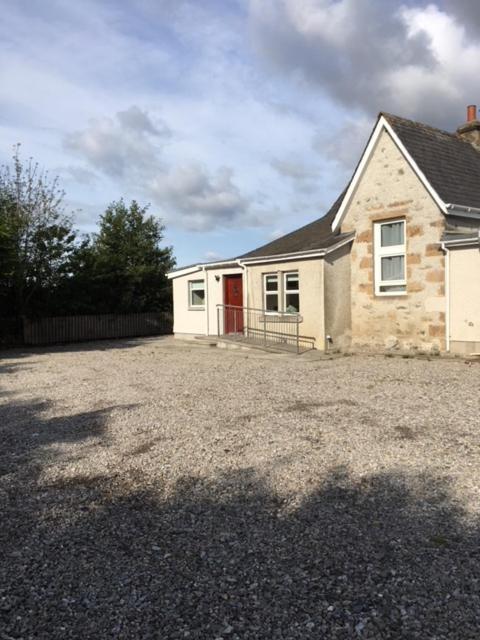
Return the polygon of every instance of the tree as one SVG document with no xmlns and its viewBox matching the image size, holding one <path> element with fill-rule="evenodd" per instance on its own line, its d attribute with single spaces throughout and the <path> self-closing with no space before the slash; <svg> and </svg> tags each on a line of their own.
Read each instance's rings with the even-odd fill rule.
<svg viewBox="0 0 480 640">
<path fill-rule="evenodd" d="M 56 289 L 66 274 L 69 256 L 73 250 L 76 237 L 70 217 L 65 214 L 63 203 L 64 194 L 59 187 L 57 178 L 52 179 L 31 160 L 23 164 L 16 146 L 12 166 L 4 165 L 0 167 L 0 278 L 1 314 L 6 315 L 25 315 L 55 313 L 51 303 Z"/>
<path fill-rule="evenodd" d="M 84 275 L 83 280 L 90 280 L 93 299 L 97 312 L 118 312 L 123 313 L 171 309 L 171 286 L 165 274 L 175 265 L 171 247 L 160 247 L 163 237 L 164 227 L 158 219 L 148 213 L 149 205 L 141 207 L 135 200 L 128 206 L 121 200 L 109 205 L 100 219 L 99 232 L 92 237 L 90 245 L 85 243 L 77 257 L 83 262 Z M 85 278 L 85 273 L 90 273 L 89 277 Z"/>
<path fill-rule="evenodd" d="M 16 264 L 15 238 L 16 238 L 14 210 L 15 212 L 15 202 L 6 194 L 0 192 L 0 314 L 2 309 L 6 315 L 6 309 L 11 309 L 13 304 L 14 298 L 13 283 L 15 278 Z"/>
</svg>

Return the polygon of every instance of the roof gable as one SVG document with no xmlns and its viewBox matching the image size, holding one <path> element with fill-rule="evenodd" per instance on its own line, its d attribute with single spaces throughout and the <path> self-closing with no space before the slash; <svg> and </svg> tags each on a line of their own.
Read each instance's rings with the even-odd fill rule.
<svg viewBox="0 0 480 640">
<path fill-rule="evenodd" d="M 475 149 L 471 143 L 463 139 L 458 135 L 389 114 L 383 114 L 385 118 L 397 135 L 410 155 L 414 158 L 418 166 L 428 179 L 431 186 L 445 203 L 480 209 L 480 152 Z"/>
<path fill-rule="evenodd" d="M 332 206 L 325 216 L 236 258 L 237 260 L 274 257 L 333 248 L 352 234 L 340 234 L 340 225 L 381 133 L 386 130 L 441 211 L 446 214 L 452 213 L 456 215 L 480 217 L 480 153 L 469 142 L 454 134 L 417 122 L 386 113 L 380 113 L 376 124 L 349 184 Z M 193 265 L 170 273 L 168 277 L 174 277 L 195 271 L 206 265 Z M 468 210 L 475 210 L 470 215 Z"/>
<path fill-rule="evenodd" d="M 362 155 L 343 198 L 332 224 L 332 231 L 338 231 L 358 185 L 363 176 L 371 157 L 375 151 L 379 138 L 383 131 L 387 132 L 417 176 L 442 211 L 446 213 L 446 209 L 445 205 L 431 185 L 429 181 L 417 164 L 387 120 L 384 114 L 380 114 Z"/>
<path fill-rule="evenodd" d="M 450 208 L 459 208 L 480 210 L 480 153 L 471 144 L 457 135 L 427 125 L 386 113 L 380 113 L 376 124 L 358 164 L 331 227 L 334 232 L 338 230 L 358 183 L 361 179 L 381 133 L 386 130 L 435 202 L 443 213 L 448 214 Z"/>
</svg>

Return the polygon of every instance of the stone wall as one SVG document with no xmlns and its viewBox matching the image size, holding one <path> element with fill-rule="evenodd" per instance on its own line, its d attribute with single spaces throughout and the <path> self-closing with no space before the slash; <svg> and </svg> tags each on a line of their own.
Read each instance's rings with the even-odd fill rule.
<svg viewBox="0 0 480 640">
<path fill-rule="evenodd" d="M 388 133 L 383 131 L 349 205 L 341 228 L 342 232 L 357 231 L 351 254 L 352 342 L 353 347 L 431 350 L 445 350 L 445 262 L 440 242 L 445 223 L 443 215 L 401 153 Z M 395 296 L 376 296 L 374 290 L 373 222 L 401 217 L 406 220 L 407 248 L 406 264 L 407 274 L 407 294 Z"/>
</svg>

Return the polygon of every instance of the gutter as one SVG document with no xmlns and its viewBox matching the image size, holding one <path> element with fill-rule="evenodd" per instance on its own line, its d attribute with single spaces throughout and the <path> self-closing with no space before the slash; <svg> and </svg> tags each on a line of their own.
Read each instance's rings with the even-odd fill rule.
<svg viewBox="0 0 480 640">
<path fill-rule="evenodd" d="M 168 279 L 172 279 L 200 271 L 205 271 L 206 268 L 229 268 L 231 265 L 233 268 L 238 261 L 236 260 L 225 260 L 221 261 L 207 263 L 200 263 L 168 272 L 166 275 Z"/>
<path fill-rule="evenodd" d="M 246 306 L 244 303 L 244 306 L 248 307 L 248 273 L 245 265 L 242 264 L 238 258 L 236 262 L 241 269 L 242 269 L 243 273 L 246 277 L 242 278 L 242 282 L 244 282 L 244 286 L 245 292 L 244 298 L 247 302 Z"/>
<path fill-rule="evenodd" d="M 446 204 L 446 213 L 449 215 L 458 215 L 464 217 L 468 217 L 477 219 L 480 218 L 480 208 L 472 207 L 450 203 L 451 204 Z"/>
<path fill-rule="evenodd" d="M 181 277 L 187 275 L 201 271 L 202 269 L 201 265 L 194 265 L 196 266 L 189 267 L 168 272 L 166 275 L 168 279 L 173 279 L 177 277 Z"/>
<path fill-rule="evenodd" d="M 205 305 L 206 319 L 206 335 L 208 336 L 210 335 L 209 328 L 209 302 L 208 279 L 208 275 L 206 272 L 205 267 L 204 265 L 201 269 L 201 270 L 204 274 L 205 289 L 206 299 Z"/>
<path fill-rule="evenodd" d="M 450 252 L 449 248 L 445 242 L 441 242 L 441 247 L 445 254 L 445 298 L 446 302 L 445 313 L 445 331 L 446 351 L 449 352 L 450 350 Z"/>
<path fill-rule="evenodd" d="M 306 258 L 324 257 L 324 256 L 353 241 L 355 234 L 353 233 L 346 238 L 329 247 L 322 249 L 316 249 L 312 250 L 266 256 L 260 256 L 249 258 L 238 258 L 238 263 L 245 266 L 261 263 L 278 262 L 294 260 L 300 260 Z"/>
<path fill-rule="evenodd" d="M 265 256 L 260 256 L 249 258 L 238 258 L 231 260 L 220 261 L 208 263 L 202 263 L 167 273 L 167 277 L 170 279 L 209 269 L 222 268 L 230 268 L 239 267 L 243 269 L 249 265 L 264 263 L 288 261 L 293 260 L 299 260 L 307 258 L 311 258 L 322 257 L 353 241 L 356 233 L 352 233 L 347 237 L 325 249 L 317 249 Z"/>
<path fill-rule="evenodd" d="M 464 246 L 476 246 L 480 244 L 480 228 L 477 236 L 466 238 L 461 238 L 445 240 L 441 243 L 442 249 L 445 247 L 452 247 L 452 248 Z"/>
<path fill-rule="evenodd" d="M 239 264 L 247 266 L 263 263 L 277 262 L 297 260 L 308 258 L 324 257 L 326 254 L 326 249 L 314 250 L 310 252 L 301 252 L 290 254 L 280 254 L 269 256 L 260 256 L 252 258 L 246 258 L 239 261 Z"/>
</svg>

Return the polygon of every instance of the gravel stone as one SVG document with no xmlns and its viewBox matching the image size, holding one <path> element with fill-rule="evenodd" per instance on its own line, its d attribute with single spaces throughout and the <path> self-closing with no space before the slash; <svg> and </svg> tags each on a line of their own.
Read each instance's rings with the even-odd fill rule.
<svg viewBox="0 0 480 640">
<path fill-rule="evenodd" d="M 480 466 L 478 365 L 458 359 L 357 356 L 282 355 L 213 349 L 168 338 L 105 342 L 0 353 L 0 639 L 155 639 L 294 640 L 299 638 L 472 640 L 480 636 Z"/>
</svg>

